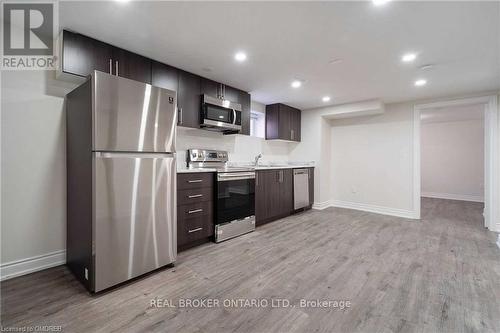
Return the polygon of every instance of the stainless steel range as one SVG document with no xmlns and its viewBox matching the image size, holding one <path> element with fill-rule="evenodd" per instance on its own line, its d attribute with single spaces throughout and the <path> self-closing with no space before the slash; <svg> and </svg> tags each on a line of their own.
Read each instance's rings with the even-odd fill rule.
<svg viewBox="0 0 500 333">
<path fill-rule="evenodd" d="M 215 229 L 215 241 L 220 242 L 255 230 L 255 170 L 251 168 L 234 167 L 228 166 L 228 155 L 226 151 L 190 149 L 187 157 L 188 167 L 193 168 L 208 168 L 217 170 L 217 182 L 216 189 L 217 193 L 216 206 Z"/>
</svg>

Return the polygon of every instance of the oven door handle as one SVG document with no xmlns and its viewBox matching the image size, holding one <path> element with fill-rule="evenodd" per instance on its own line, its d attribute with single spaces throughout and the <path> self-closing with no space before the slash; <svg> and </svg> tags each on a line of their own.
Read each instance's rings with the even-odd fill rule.
<svg viewBox="0 0 500 333">
<path fill-rule="evenodd" d="M 232 111 L 233 113 L 233 120 L 232 124 L 235 125 L 236 123 L 236 111 L 233 107 Z"/>
<path fill-rule="evenodd" d="M 219 173 L 216 180 L 221 181 L 241 180 L 248 179 L 255 179 L 255 173 L 253 172 L 243 173 L 245 172 L 237 172 L 233 173 Z"/>
</svg>

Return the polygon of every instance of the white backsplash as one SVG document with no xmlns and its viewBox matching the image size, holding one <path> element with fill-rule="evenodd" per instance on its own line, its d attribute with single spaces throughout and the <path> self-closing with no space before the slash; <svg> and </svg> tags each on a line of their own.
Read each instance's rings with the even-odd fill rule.
<svg viewBox="0 0 500 333">
<path fill-rule="evenodd" d="M 186 168 L 186 151 L 191 148 L 210 149 L 223 150 L 228 151 L 228 158 L 230 162 L 237 163 L 246 163 L 253 162 L 256 155 L 262 153 L 261 162 L 288 162 L 290 150 L 296 143 L 277 141 L 268 141 L 261 138 L 242 135 L 226 135 L 216 132 L 178 127 L 177 132 L 177 162 L 178 168 Z"/>
</svg>

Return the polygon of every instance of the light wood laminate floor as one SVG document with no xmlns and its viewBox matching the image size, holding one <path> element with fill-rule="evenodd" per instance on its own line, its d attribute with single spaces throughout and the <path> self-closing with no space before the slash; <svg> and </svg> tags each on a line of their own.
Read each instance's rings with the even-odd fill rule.
<svg viewBox="0 0 500 333">
<path fill-rule="evenodd" d="M 344 209 L 331 208 L 321 211 L 309 211 L 265 225 L 253 233 L 219 244 L 208 244 L 179 254 L 176 267 L 159 271 L 124 286 L 100 295 L 90 296 L 63 266 L 6 281 L 1 284 L 2 323 L 3 327 L 46 325 L 61 325 L 63 332 L 356 332 L 500 332 L 500 251 L 495 244 L 495 234 L 484 229 L 482 219 L 482 204 L 434 199 L 423 199 L 421 221 L 386 216 Z M 221 306 L 213 308 L 150 307 L 150 301 L 156 297 L 171 300 L 175 305 L 181 298 L 228 299 L 288 299 L 294 308 L 252 308 L 246 309 Z M 350 300 L 351 305 L 348 309 L 300 307 L 300 299 Z"/>
</svg>

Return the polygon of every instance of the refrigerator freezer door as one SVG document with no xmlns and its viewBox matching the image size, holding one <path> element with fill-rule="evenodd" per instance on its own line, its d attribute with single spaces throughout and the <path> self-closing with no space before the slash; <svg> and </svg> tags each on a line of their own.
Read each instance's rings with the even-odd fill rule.
<svg viewBox="0 0 500 333">
<path fill-rule="evenodd" d="M 101 72 L 95 71 L 92 78 L 93 82 L 93 100 L 94 136 L 93 151 L 146 152 L 175 152 L 175 133 L 177 120 L 176 103 L 176 92 Z"/>
<path fill-rule="evenodd" d="M 176 204 L 176 164 L 174 154 L 124 153 L 94 153 L 94 218 L 93 227 L 95 275 L 95 291 L 97 292 L 175 261 L 177 253 Z"/>
</svg>

